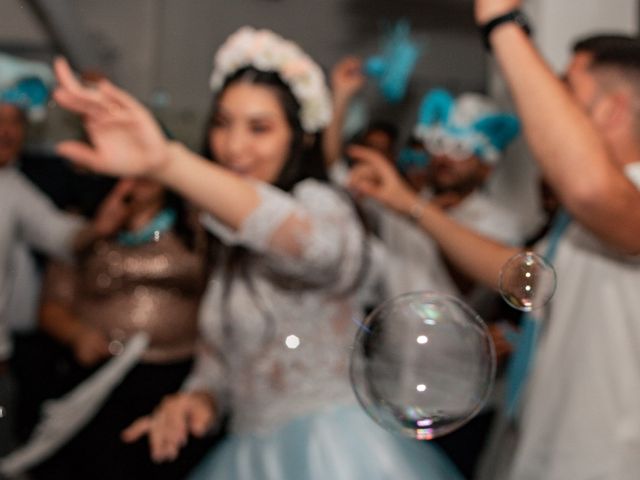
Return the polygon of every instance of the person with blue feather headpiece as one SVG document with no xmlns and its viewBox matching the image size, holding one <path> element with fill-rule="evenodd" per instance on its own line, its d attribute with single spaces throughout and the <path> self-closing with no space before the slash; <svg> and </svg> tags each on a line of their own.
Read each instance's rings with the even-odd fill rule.
<svg viewBox="0 0 640 480">
<path fill-rule="evenodd" d="M 552 262 L 558 279 L 552 302 L 521 317 L 515 354 L 506 373 L 505 404 L 494 429 L 492 448 L 487 449 L 486 467 L 475 477 L 492 480 L 633 479 L 640 468 L 640 424 L 637 406 L 640 400 L 640 370 L 635 359 L 639 350 L 637 285 L 640 281 L 640 175 L 639 95 L 640 43 L 636 35 L 594 35 L 576 43 L 563 77 L 558 78 L 533 45 L 521 0 L 475 0 L 475 17 L 488 49 L 495 57 L 526 134 L 526 141 L 542 177 L 558 198 L 559 207 L 545 236 L 531 247 Z M 498 290 L 504 264 L 523 251 L 480 236 L 447 217 L 440 209 L 416 195 L 379 154 L 355 146 L 347 153 L 359 163 L 349 185 L 355 192 L 375 199 L 400 214 L 413 219 L 439 246 L 451 262 L 481 283 Z"/>
<path fill-rule="evenodd" d="M 516 116 L 499 108 L 491 98 L 480 93 L 464 92 L 456 97 L 446 89 L 436 88 L 427 91 L 419 106 L 416 123 L 409 141 L 396 160 L 396 167 L 420 197 L 441 208 L 449 216 L 478 232 L 511 245 L 521 245 L 530 228 L 510 209 L 496 201 L 488 186 L 496 166 L 508 148 L 520 133 L 520 122 Z M 380 237 L 393 258 L 388 267 L 386 285 L 389 295 L 399 295 L 408 291 L 424 289 L 435 289 L 457 295 L 463 294 L 472 306 L 481 311 L 487 303 L 486 289 L 483 294 L 444 263 L 436 246 L 414 223 L 391 211 L 384 211 L 377 221 Z"/>
<path fill-rule="evenodd" d="M 0 430 L 0 455 L 5 455 L 15 444 L 14 431 L 22 425 L 25 402 L 19 402 L 20 408 L 16 406 L 15 388 L 24 387 L 13 366 L 18 364 L 18 348 L 23 342 L 16 342 L 16 331 L 23 340 L 25 334 L 34 331 L 40 290 L 40 281 L 38 268 L 31 254 L 31 248 L 47 256 L 71 260 L 76 252 L 98 236 L 106 233 L 111 228 L 108 207 L 97 221 L 89 223 L 79 217 L 62 212 L 25 171 L 27 131 L 31 122 L 45 119 L 50 89 L 54 84 L 51 68 L 46 64 L 17 58 L 0 53 L 0 206 L 0 306 L 0 405 L 10 413 Z"/>
<path fill-rule="evenodd" d="M 35 121 L 44 119 L 51 89 L 54 84 L 53 72 L 49 66 L 45 63 L 21 59 L 0 52 L 0 103 L 13 105 L 25 113 L 30 120 Z"/>
</svg>

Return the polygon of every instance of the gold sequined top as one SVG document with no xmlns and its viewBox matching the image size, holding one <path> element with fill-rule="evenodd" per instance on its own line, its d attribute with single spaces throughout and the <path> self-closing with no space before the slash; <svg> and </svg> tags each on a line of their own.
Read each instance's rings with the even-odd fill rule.
<svg viewBox="0 0 640 480">
<path fill-rule="evenodd" d="M 150 336 L 150 345 L 143 357 L 144 362 L 162 363 L 189 357 L 193 354 L 197 330 L 197 315 L 207 276 L 205 254 L 205 248 L 199 248 L 197 252 L 189 251 L 175 234 L 168 232 L 156 241 L 133 247 L 120 245 L 114 240 L 103 240 L 96 243 L 80 260 L 76 268 L 56 264 L 48 272 L 43 293 L 44 300 L 51 300 L 67 305 L 80 320 L 88 323 L 100 330 L 111 340 L 110 349 L 113 353 L 118 353 L 126 339 L 139 331 L 146 331 Z"/>
</svg>

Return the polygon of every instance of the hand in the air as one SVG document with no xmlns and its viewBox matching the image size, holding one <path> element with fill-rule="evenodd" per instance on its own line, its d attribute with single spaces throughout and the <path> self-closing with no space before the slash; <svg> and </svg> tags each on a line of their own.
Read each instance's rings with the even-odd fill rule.
<svg viewBox="0 0 640 480">
<path fill-rule="evenodd" d="M 331 73 L 331 84 L 334 96 L 346 100 L 350 99 L 365 85 L 366 78 L 362 70 L 362 63 L 359 58 L 352 56 L 348 56 L 339 61 L 334 67 Z"/>
<path fill-rule="evenodd" d="M 66 141 L 59 144 L 57 149 L 60 154 L 74 161 L 79 165 L 99 173 L 120 176 L 153 175 L 162 169 L 169 161 L 168 142 L 159 126 L 149 111 L 135 99 L 106 80 L 100 80 L 95 87 L 84 86 L 75 77 L 66 60 L 58 57 L 53 65 L 59 85 L 54 92 L 54 98 L 59 105 L 66 109 L 81 115 L 91 145 L 75 141 Z"/>
<path fill-rule="evenodd" d="M 418 199 L 417 195 L 400 175 L 392 164 L 380 153 L 374 149 L 356 145 L 348 147 L 347 154 L 356 163 L 351 172 L 349 187 L 355 194 L 373 198 L 388 207 L 402 213 L 407 213 Z"/>
<path fill-rule="evenodd" d="M 108 237 L 114 234 L 120 230 L 129 218 L 131 214 L 131 209 L 128 204 L 127 199 L 131 193 L 135 185 L 135 180 L 131 179 L 123 179 L 118 182 L 101 203 L 92 221 L 92 225 L 97 237 Z"/>
</svg>

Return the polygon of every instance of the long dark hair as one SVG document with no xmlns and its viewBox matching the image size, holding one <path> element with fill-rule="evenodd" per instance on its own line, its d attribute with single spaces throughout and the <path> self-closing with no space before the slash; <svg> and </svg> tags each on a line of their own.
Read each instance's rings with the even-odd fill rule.
<svg viewBox="0 0 640 480">
<path fill-rule="evenodd" d="M 270 88 L 276 95 L 283 109 L 289 126 L 293 134 L 288 156 L 276 180 L 272 185 L 288 192 L 292 191 L 299 182 L 309 179 L 329 183 L 322 150 L 321 133 L 311 134 L 304 131 L 300 121 L 300 105 L 288 86 L 276 72 L 265 72 L 249 66 L 238 70 L 227 78 L 222 88 L 214 98 L 212 108 L 205 126 L 204 139 L 202 146 L 202 155 L 216 163 L 217 160 L 210 146 L 209 135 L 214 124 L 220 97 L 228 87 L 241 82 Z M 217 261 L 214 268 L 223 268 L 225 274 L 222 311 L 224 333 L 227 341 L 231 335 L 232 325 L 228 309 L 228 300 L 230 296 L 232 281 L 236 276 L 241 279 L 253 294 L 253 299 L 257 307 L 262 313 L 266 321 L 264 340 L 265 342 L 274 335 L 275 321 L 256 289 L 248 267 L 254 254 L 246 248 L 237 246 L 229 247 L 214 238 L 212 252 Z M 299 282 L 292 281 L 274 274 L 273 281 L 284 289 L 317 288 L 317 286 L 304 285 Z"/>
</svg>

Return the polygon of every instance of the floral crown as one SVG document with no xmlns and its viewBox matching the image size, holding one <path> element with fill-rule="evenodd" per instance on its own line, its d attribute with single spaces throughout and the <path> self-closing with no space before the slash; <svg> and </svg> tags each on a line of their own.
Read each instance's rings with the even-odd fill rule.
<svg viewBox="0 0 640 480">
<path fill-rule="evenodd" d="M 223 86 L 225 79 L 243 67 L 251 66 L 259 70 L 276 72 L 289 87 L 301 107 L 300 118 L 303 129 L 310 133 L 317 132 L 326 126 L 331 118 L 331 97 L 321 68 L 296 44 L 283 38 L 271 31 L 265 29 L 259 30 L 246 26 L 241 28 L 229 37 L 219 49 L 214 58 L 214 65 L 210 80 L 210 87 L 215 93 Z"/>
</svg>

